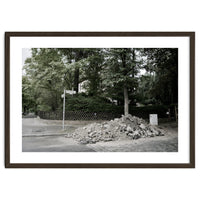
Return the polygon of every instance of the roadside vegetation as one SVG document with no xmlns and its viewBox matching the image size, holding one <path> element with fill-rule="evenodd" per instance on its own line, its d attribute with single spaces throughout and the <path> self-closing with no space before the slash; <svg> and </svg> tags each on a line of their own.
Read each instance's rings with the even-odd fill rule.
<svg viewBox="0 0 200 200">
<path fill-rule="evenodd" d="M 168 110 L 178 103 L 178 49 L 174 48 L 135 48 L 57 48 L 33 48 L 31 51 L 31 56 L 27 58 L 23 67 L 22 86 L 22 109 L 24 113 L 43 111 L 49 111 L 53 112 L 58 111 L 62 112 L 62 99 L 63 89 L 76 91 L 76 94 L 72 95 L 66 94 L 66 110 L 71 111 L 80 110 L 98 112 L 111 112 L 125 114 L 136 112 L 146 113 L 153 112 L 160 113 L 160 116 L 165 115 Z"/>
</svg>

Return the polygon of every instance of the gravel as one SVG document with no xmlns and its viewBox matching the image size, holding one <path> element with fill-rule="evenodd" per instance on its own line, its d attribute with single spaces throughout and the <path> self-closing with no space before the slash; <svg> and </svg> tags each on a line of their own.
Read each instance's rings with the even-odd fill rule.
<svg viewBox="0 0 200 200">
<path fill-rule="evenodd" d="M 125 138 L 129 138 L 130 140 L 137 139 L 145 137 L 164 136 L 165 134 L 164 130 L 160 129 L 159 127 L 148 124 L 146 121 L 140 118 L 133 116 L 129 114 L 129 115 L 124 116 L 123 114 L 121 118 L 116 118 L 113 120 L 107 122 L 99 123 L 93 123 L 77 129 L 73 133 L 69 133 L 64 137 L 71 137 L 75 139 L 77 141 L 82 144 L 90 144 L 103 141 L 105 142 L 117 140 Z"/>
</svg>

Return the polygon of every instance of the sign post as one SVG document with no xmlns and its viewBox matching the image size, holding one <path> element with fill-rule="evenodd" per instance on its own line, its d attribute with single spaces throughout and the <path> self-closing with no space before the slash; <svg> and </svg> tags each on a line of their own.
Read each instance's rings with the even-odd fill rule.
<svg viewBox="0 0 200 200">
<path fill-rule="evenodd" d="M 65 123 L 64 125 L 65 117 L 65 94 L 67 93 L 71 95 L 76 94 L 76 91 L 73 90 L 73 87 L 72 90 L 65 90 L 64 88 L 64 92 L 61 96 L 63 99 L 63 123 L 62 126 L 64 131 L 64 129 Z"/>
<path fill-rule="evenodd" d="M 64 127 L 65 115 L 65 90 L 64 88 L 63 99 L 63 129 L 64 131 Z"/>
</svg>

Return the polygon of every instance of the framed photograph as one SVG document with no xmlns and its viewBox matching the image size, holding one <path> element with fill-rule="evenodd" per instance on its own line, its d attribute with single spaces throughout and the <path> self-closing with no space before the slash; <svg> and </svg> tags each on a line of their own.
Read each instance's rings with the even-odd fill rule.
<svg viewBox="0 0 200 200">
<path fill-rule="evenodd" d="M 190 32 L 5 32 L 5 168 L 12 168 L 195 168 L 195 32 Z"/>
</svg>

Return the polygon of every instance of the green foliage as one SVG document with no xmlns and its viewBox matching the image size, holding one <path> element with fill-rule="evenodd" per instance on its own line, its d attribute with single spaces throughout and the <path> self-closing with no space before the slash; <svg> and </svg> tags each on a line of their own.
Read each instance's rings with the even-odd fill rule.
<svg viewBox="0 0 200 200">
<path fill-rule="evenodd" d="M 106 64 L 106 68 L 104 70 L 106 74 L 104 84 L 113 86 L 114 85 L 124 85 L 128 87 L 132 87 L 136 84 L 136 79 L 135 75 L 137 74 L 138 70 L 139 61 L 136 57 L 136 53 L 137 49 L 129 48 L 124 48 L 114 49 L 110 48 L 112 49 L 105 49 L 106 61 L 105 66 Z"/>
<path fill-rule="evenodd" d="M 116 112 L 118 111 L 118 107 L 110 102 L 110 101 L 104 98 L 96 96 L 87 96 L 79 95 L 73 96 L 67 95 L 66 98 L 66 110 L 71 111 L 82 110 L 92 112 Z"/>
<path fill-rule="evenodd" d="M 24 68 L 26 75 L 32 84 L 30 85 L 33 89 L 34 93 L 34 98 L 36 106 L 35 109 L 37 110 L 41 109 L 44 110 L 48 110 L 51 108 L 52 112 L 56 110 L 61 101 L 60 96 L 64 87 L 68 88 L 71 84 L 70 75 L 67 77 L 68 73 L 68 69 L 66 68 L 61 55 L 57 49 L 32 49 L 32 57 L 29 59 L 27 59 Z"/>
<path fill-rule="evenodd" d="M 36 106 L 35 104 L 34 97 L 34 93 L 31 81 L 26 76 L 22 76 L 22 109 L 24 113 L 31 111 L 30 112 L 34 111 L 34 107 Z"/>
<path fill-rule="evenodd" d="M 99 112 L 101 111 L 123 113 L 123 102 L 127 105 L 130 99 L 130 112 L 132 112 L 137 101 L 145 105 L 152 104 L 169 104 L 178 102 L 178 49 L 168 49 L 164 48 L 146 49 L 122 48 L 37 48 L 33 48 L 31 57 L 27 58 L 23 68 L 22 89 L 22 104 L 24 112 L 33 111 L 51 111 L 62 110 L 62 100 L 61 95 L 64 89 L 71 90 L 72 88 L 79 93 L 78 89 L 79 83 L 85 82 L 86 94 L 70 96 L 66 94 L 66 109 L 71 110 L 82 110 Z M 139 74 L 141 69 L 145 69 L 147 74 L 141 75 Z M 112 100 L 117 101 L 117 106 L 111 103 Z M 124 91 L 127 91 L 126 96 Z"/>
<path fill-rule="evenodd" d="M 140 49 L 128 48 L 113 48 L 109 49 L 105 49 L 106 54 L 105 73 L 106 75 L 104 81 L 105 86 L 107 86 L 107 95 L 109 95 L 112 90 L 112 94 L 117 87 L 120 90 L 116 93 L 123 92 L 121 96 L 123 96 L 124 106 L 124 115 L 128 114 L 129 101 L 130 96 L 134 96 L 134 91 L 136 87 L 137 83 L 137 79 L 136 75 L 138 71 L 139 63 L 140 63 L 138 59 L 137 58 L 137 53 Z M 114 90 L 111 88 L 115 88 Z"/>
<path fill-rule="evenodd" d="M 104 60 L 105 59 L 103 50 L 101 49 L 89 49 L 91 50 L 87 50 L 88 55 L 87 59 L 84 60 L 84 65 L 83 63 L 82 68 L 83 80 L 87 80 L 88 81 L 87 88 L 88 94 L 92 96 L 99 95 L 102 91 L 101 85 L 103 76 L 102 72 Z"/>
<path fill-rule="evenodd" d="M 147 76 L 143 76 L 140 80 L 141 85 L 144 85 L 139 88 L 139 92 L 141 95 L 141 90 L 145 90 L 147 87 L 143 84 L 149 84 L 148 91 L 144 91 L 144 94 L 143 99 L 150 99 L 155 98 L 157 103 L 162 103 L 166 104 L 177 103 L 178 101 L 178 49 L 176 48 L 158 48 L 154 49 L 144 49 L 143 54 L 147 58 L 146 61 L 143 66 L 147 71 L 149 73 Z"/>
<path fill-rule="evenodd" d="M 120 114 L 120 115 L 124 114 L 124 106 L 122 105 L 116 105 L 111 103 L 111 102 L 106 99 L 99 97 L 93 97 L 78 95 L 78 96 L 71 97 L 73 96 L 67 96 L 66 101 L 66 110 L 69 111 L 75 111 L 80 110 L 88 112 L 97 112 L 111 113 Z M 159 118 L 164 118 L 168 117 L 166 113 L 170 107 L 173 113 L 174 106 L 173 105 L 169 106 L 163 105 L 156 105 L 148 106 L 138 107 L 131 105 L 130 104 L 129 110 L 130 114 L 132 114 L 136 116 L 148 119 L 149 118 L 149 114 L 158 114 Z M 62 110 L 63 109 L 59 110 L 62 111 Z"/>
<path fill-rule="evenodd" d="M 148 106 L 138 107 L 130 106 L 130 113 L 136 116 L 148 119 L 149 118 L 149 114 L 158 114 L 158 117 L 161 118 L 166 118 L 167 116 L 166 112 L 168 111 L 168 106 L 164 105 L 151 105 L 153 106 Z"/>
<path fill-rule="evenodd" d="M 37 108 L 37 110 L 42 111 L 51 111 L 51 107 L 47 105 L 41 104 L 39 104 Z"/>
</svg>

